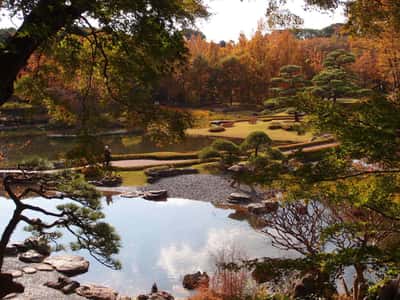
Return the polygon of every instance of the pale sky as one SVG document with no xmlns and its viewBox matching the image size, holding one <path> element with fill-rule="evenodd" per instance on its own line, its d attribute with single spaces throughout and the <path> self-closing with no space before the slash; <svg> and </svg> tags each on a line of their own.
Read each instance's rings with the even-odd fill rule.
<svg viewBox="0 0 400 300">
<path fill-rule="evenodd" d="M 268 0 L 205 0 L 212 15 L 208 20 L 204 20 L 197 22 L 198 27 L 206 36 L 208 40 L 212 40 L 216 42 L 223 40 L 227 41 L 232 40 L 237 40 L 240 33 L 244 33 L 249 38 L 256 30 L 258 21 L 264 18 L 267 6 Z M 334 13 L 322 13 L 315 11 L 309 11 L 305 12 L 303 9 L 303 0 L 288 0 L 290 10 L 304 18 L 304 28 L 313 28 L 320 29 L 334 23 L 344 22 L 345 18 L 342 11 L 337 11 Z M 9 27 L 16 27 L 20 25 L 19 19 L 11 20 L 4 12 L 0 14 L 0 28 Z"/>
<path fill-rule="evenodd" d="M 244 33 L 249 38 L 256 30 L 258 21 L 265 17 L 268 1 L 266 0 L 205 0 L 210 10 L 213 15 L 206 21 L 202 21 L 198 22 L 198 27 L 206 36 L 208 40 L 213 40 L 218 43 L 221 40 L 237 40 L 240 33 Z M 323 13 L 315 11 L 304 11 L 303 6 L 304 2 L 301 0 L 288 0 L 288 7 L 293 12 L 300 16 L 304 19 L 304 27 L 320 29 L 335 23 L 344 22 L 345 18 L 342 11 L 337 11 L 334 13 Z"/>
</svg>

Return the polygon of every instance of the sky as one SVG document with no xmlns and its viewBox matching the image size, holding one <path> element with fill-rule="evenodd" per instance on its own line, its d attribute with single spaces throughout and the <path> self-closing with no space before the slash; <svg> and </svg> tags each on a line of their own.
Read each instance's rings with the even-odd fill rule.
<svg viewBox="0 0 400 300">
<path fill-rule="evenodd" d="M 208 40 L 218 42 L 222 40 L 228 41 L 232 40 L 236 41 L 242 32 L 249 38 L 255 31 L 259 20 L 264 19 L 268 1 L 264 0 L 205 0 L 206 5 L 208 6 L 212 16 L 207 20 L 198 21 L 197 26 L 206 36 Z M 323 13 L 315 11 L 309 11 L 305 12 L 303 9 L 303 0 L 288 0 L 288 9 L 304 18 L 304 28 L 313 28 L 320 29 L 334 23 L 344 22 L 345 18 L 342 11 L 337 11 L 334 13 Z M 0 16 L 0 28 L 9 27 L 15 27 L 19 25 L 20 20 L 11 20 L 2 14 Z"/>
<path fill-rule="evenodd" d="M 240 34 L 243 33 L 249 38 L 256 30 L 258 21 L 264 18 L 268 2 L 267 0 L 207 0 L 205 1 L 213 15 L 206 21 L 197 22 L 199 29 L 206 35 L 207 39 L 217 42 L 221 40 L 237 40 Z M 289 0 L 287 6 L 293 12 L 300 16 L 304 19 L 304 28 L 311 28 L 320 29 L 334 23 L 345 22 L 344 12 L 339 10 L 334 13 L 323 13 L 315 11 L 309 11 L 305 12 L 303 8 L 303 0 Z"/>
</svg>

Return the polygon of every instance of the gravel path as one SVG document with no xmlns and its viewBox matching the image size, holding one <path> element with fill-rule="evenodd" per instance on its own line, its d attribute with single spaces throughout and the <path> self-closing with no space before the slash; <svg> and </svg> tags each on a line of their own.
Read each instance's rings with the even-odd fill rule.
<svg viewBox="0 0 400 300">
<path fill-rule="evenodd" d="M 238 192 L 245 193 L 251 195 L 256 196 L 248 186 L 242 185 L 240 189 L 231 187 L 229 177 L 210 175 L 205 175 L 201 174 L 199 175 L 185 175 L 161 179 L 155 183 L 141 188 L 144 190 L 157 190 L 164 189 L 168 191 L 169 197 L 182 198 L 217 203 L 224 203 L 231 193 Z M 258 198 L 262 198 L 264 196 L 258 188 L 257 190 Z"/>
<path fill-rule="evenodd" d="M 41 300 L 45 299 L 58 300 L 79 300 L 86 299 L 75 294 L 71 295 L 65 295 L 61 292 L 44 286 L 43 284 L 48 281 L 56 281 L 60 275 L 57 271 L 50 272 L 38 272 L 31 275 L 25 274 L 21 277 L 14 280 L 25 286 L 25 292 L 21 295 L 9 299 L 28 300 Z M 34 267 L 35 264 L 26 264 L 13 257 L 6 257 L 5 260 L 3 269 L 5 274 L 10 270 L 19 270 L 23 268 L 29 266 Z"/>
</svg>

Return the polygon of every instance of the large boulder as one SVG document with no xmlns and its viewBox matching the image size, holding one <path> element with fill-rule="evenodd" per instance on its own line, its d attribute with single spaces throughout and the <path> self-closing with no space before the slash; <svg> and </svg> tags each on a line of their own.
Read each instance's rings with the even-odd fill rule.
<svg viewBox="0 0 400 300">
<path fill-rule="evenodd" d="M 13 276 L 10 274 L 4 273 L 0 273 L 0 299 L 10 294 L 17 293 L 23 293 L 24 291 L 24 286 L 21 284 L 13 281 Z"/>
<path fill-rule="evenodd" d="M 76 289 L 76 293 L 81 296 L 89 299 L 96 300 L 117 300 L 118 294 L 114 289 L 108 287 L 96 285 L 88 284 L 87 285 L 83 285 Z"/>
<path fill-rule="evenodd" d="M 19 255 L 19 260 L 26 263 L 41 263 L 45 258 L 46 257 L 35 250 L 28 250 L 28 251 L 23 253 Z"/>
<path fill-rule="evenodd" d="M 65 275 L 69 276 L 73 276 L 85 273 L 89 270 L 89 262 L 81 256 L 71 255 L 62 255 L 58 256 L 52 256 L 45 259 L 43 262 L 52 266 L 59 272 Z"/>
<path fill-rule="evenodd" d="M 253 214 L 260 215 L 265 214 L 272 213 L 277 211 L 279 207 L 279 203 L 278 202 L 270 201 L 264 201 L 260 203 L 249 204 L 247 207 L 249 212 Z"/>
<path fill-rule="evenodd" d="M 188 274 L 184 276 L 183 281 L 183 287 L 189 290 L 192 290 L 200 288 L 208 288 L 210 279 L 207 273 L 203 271 L 203 273 L 199 271 L 199 272 L 192 274 Z"/>
</svg>

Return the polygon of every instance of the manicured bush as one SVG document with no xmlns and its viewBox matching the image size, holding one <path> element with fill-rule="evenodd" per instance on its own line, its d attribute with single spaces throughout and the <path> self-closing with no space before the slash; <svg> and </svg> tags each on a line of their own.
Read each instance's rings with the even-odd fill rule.
<svg viewBox="0 0 400 300">
<path fill-rule="evenodd" d="M 250 150 L 254 150 L 255 157 L 256 155 L 257 157 L 259 151 L 263 148 L 267 147 L 271 145 L 272 141 L 266 133 L 262 131 L 255 131 L 248 135 L 244 142 L 241 145 L 241 149 L 245 151 Z"/>
<path fill-rule="evenodd" d="M 207 147 L 203 149 L 202 149 L 199 154 L 199 159 L 204 160 L 206 160 L 212 158 L 220 157 L 220 153 L 215 149 L 212 147 Z"/>
</svg>

